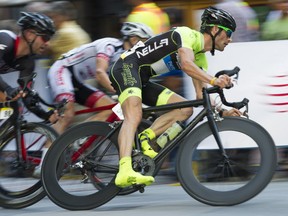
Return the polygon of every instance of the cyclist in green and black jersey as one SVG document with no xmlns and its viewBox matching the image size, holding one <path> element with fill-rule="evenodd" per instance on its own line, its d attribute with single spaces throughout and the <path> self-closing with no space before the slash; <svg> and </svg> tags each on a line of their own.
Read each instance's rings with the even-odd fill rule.
<svg viewBox="0 0 288 216">
<path fill-rule="evenodd" d="M 203 86 L 207 84 L 216 85 L 223 88 L 231 85 L 231 80 L 229 76 L 223 75 L 218 78 L 212 76 L 205 72 L 207 69 L 207 61 L 205 56 L 205 52 L 209 51 L 214 55 L 215 50 L 223 51 L 228 44 L 232 41 L 231 37 L 236 28 L 236 24 L 234 19 L 228 12 L 212 7 L 208 7 L 201 16 L 202 23 L 200 32 L 191 29 L 187 27 L 177 27 L 165 33 L 153 37 L 145 42 L 139 42 L 131 49 L 123 53 L 116 63 L 112 67 L 110 73 L 110 79 L 114 88 L 117 92 L 125 118 L 118 139 L 120 156 L 119 171 L 115 180 L 116 185 L 120 187 L 126 187 L 135 184 L 143 184 L 148 185 L 155 181 L 152 176 L 144 176 L 134 171 L 131 164 L 131 155 L 135 132 L 142 118 L 142 102 L 147 105 L 160 105 L 178 102 L 186 100 L 186 99 L 166 88 L 153 82 L 149 81 L 150 77 L 169 71 L 180 69 L 193 79 L 193 83 L 195 88 L 197 97 L 202 97 L 201 91 Z M 189 118 L 193 112 L 192 108 L 174 110 L 163 115 L 156 119 L 152 126 L 139 135 L 142 146 L 143 153 L 152 158 L 158 154 L 149 146 L 149 141 L 153 139 L 162 133 L 176 121 L 183 121 Z M 231 112 L 239 112 L 236 109 Z"/>
</svg>

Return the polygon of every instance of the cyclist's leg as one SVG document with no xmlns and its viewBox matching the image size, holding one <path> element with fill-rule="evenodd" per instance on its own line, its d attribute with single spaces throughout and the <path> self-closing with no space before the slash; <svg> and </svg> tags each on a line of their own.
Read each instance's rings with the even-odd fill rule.
<svg viewBox="0 0 288 216">
<path fill-rule="evenodd" d="M 59 102 L 63 100 L 64 99 L 68 101 L 69 102 L 65 105 L 65 109 L 63 117 L 59 119 L 57 123 L 53 125 L 54 129 L 60 134 L 62 134 L 71 123 L 74 116 L 74 104 L 75 100 L 74 89 L 74 83 L 72 82 L 72 78 L 73 76 L 69 68 L 63 66 L 62 61 L 56 61 L 51 67 L 48 72 L 48 78 L 49 84 L 51 88 L 51 93 L 52 97 L 55 102 Z"/>
<path fill-rule="evenodd" d="M 53 126 L 56 131 L 60 134 L 62 134 L 71 124 L 75 115 L 75 105 L 74 101 L 68 101 L 66 105 L 65 106 L 65 110 L 63 115 Z"/>
<path fill-rule="evenodd" d="M 88 98 L 85 104 L 87 107 L 94 108 L 105 106 L 115 103 L 115 101 L 108 96 L 103 93 L 102 91 L 98 90 L 94 92 L 88 97 Z M 88 121 L 106 121 L 111 114 L 112 114 L 112 110 L 110 108 L 109 110 L 105 110 L 98 112 L 97 113 L 97 114 L 92 116 L 85 120 Z"/>
<path fill-rule="evenodd" d="M 134 142 L 135 134 L 138 126 L 142 118 L 142 114 L 141 79 L 139 76 L 138 71 L 137 64 L 128 64 L 124 63 L 120 60 L 117 61 L 113 67 L 110 73 L 110 79 L 112 82 L 114 88 L 119 96 L 119 101 L 121 105 L 124 117 L 124 120 L 121 129 L 119 133 L 118 140 L 120 157 L 119 166 L 119 171 L 117 175 L 115 180 L 115 184 L 120 187 L 126 187 L 135 184 L 143 184 L 148 185 L 155 181 L 152 176 L 143 176 L 139 173 L 135 172 L 132 167 L 132 161 L 131 156 L 132 150 L 132 146 Z"/>
<path fill-rule="evenodd" d="M 68 102 L 65 107 L 64 115 L 52 126 L 58 134 L 62 134 L 65 130 L 71 123 L 74 115 L 74 92 L 73 94 L 74 89 L 71 78 L 70 72 L 67 68 L 62 65 L 61 61 L 56 61 L 48 71 L 48 81 L 51 88 L 51 94 L 54 101 L 59 102 L 66 98 Z M 40 176 L 43 160 L 48 150 L 52 143 L 51 141 L 47 140 L 47 141 L 42 149 L 41 160 L 39 165 L 35 169 L 33 173 L 33 177 L 39 178 Z"/>
<path fill-rule="evenodd" d="M 179 102 L 185 101 L 186 99 L 170 90 L 158 84 L 152 82 L 148 82 L 145 86 L 145 92 L 143 86 L 143 102 L 146 104 L 151 106 L 156 105 L 162 105 Z M 187 108 L 175 109 L 162 115 L 156 119 L 148 130 L 152 130 L 155 134 L 155 138 L 161 134 L 175 122 L 178 121 L 184 121 L 188 119 L 193 113 L 193 109 L 189 107 L 190 108 Z"/>
<path fill-rule="evenodd" d="M 58 134 L 62 134 L 65 130 L 71 123 L 73 119 L 74 113 L 74 102 L 70 101 L 65 105 L 65 109 L 63 117 L 60 118 L 56 123 L 52 125 L 52 127 Z M 38 178 L 40 178 L 42 165 L 45 156 L 52 143 L 49 139 L 45 143 L 44 147 L 42 148 L 41 159 L 40 164 L 34 168 L 33 177 Z"/>
<path fill-rule="evenodd" d="M 119 172 L 116 177 L 115 181 L 116 185 L 122 187 L 126 187 L 135 184 L 143 184 L 148 185 L 154 182 L 154 178 L 150 176 L 142 176 L 141 174 L 134 171 L 131 165 L 131 160 L 132 144 L 134 141 L 134 135 L 139 124 L 142 118 L 142 101 L 140 97 L 135 96 L 131 96 L 127 98 L 123 101 L 122 106 L 123 113 L 125 117 L 119 135 L 118 139 L 120 156 L 121 159 L 119 163 Z M 134 87 L 134 91 L 138 91 L 140 96 L 141 93 L 140 89 L 136 90 Z M 132 143 L 129 145 L 127 144 Z"/>
</svg>

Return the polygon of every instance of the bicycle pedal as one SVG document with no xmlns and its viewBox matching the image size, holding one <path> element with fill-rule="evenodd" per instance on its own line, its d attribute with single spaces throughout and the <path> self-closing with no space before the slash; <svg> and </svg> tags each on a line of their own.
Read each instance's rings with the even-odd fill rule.
<svg viewBox="0 0 288 216">
<path fill-rule="evenodd" d="M 145 191 L 145 186 L 147 185 L 143 184 L 136 184 L 132 185 L 133 187 L 133 188 L 137 189 L 140 193 L 144 193 Z"/>
</svg>

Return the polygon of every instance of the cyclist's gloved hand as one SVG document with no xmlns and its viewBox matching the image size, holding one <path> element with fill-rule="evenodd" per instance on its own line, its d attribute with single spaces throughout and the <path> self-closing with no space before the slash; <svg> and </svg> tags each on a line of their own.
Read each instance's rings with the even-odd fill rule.
<svg viewBox="0 0 288 216">
<path fill-rule="evenodd" d="M 15 98 L 15 97 L 19 94 L 20 90 L 17 86 L 16 89 L 14 86 L 14 88 L 10 86 L 8 86 L 5 90 L 5 92 L 8 98 L 11 99 Z"/>
</svg>

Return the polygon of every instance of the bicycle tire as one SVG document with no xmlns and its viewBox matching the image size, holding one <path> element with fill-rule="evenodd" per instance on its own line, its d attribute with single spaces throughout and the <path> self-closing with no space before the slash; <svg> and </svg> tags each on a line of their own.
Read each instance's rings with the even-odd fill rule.
<svg viewBox="0 0 288 216">
<path fill-rule="evenodd" d="M 190 196 L 203 203 L 214 206 L 230 206 L 242 203 L 254 197 L 262 191 L 269 183 L 273 177 L 277 163 L 277 157 L 276 148 L 273 140 L 269 133 L 259 124 L 251 120 L 239 117 L 229 117 L 217 123 L 221 139 L 225 150 L 229 160 L 225 159 L 223 155 L 219 155 L 216 145 L 212 146 L 216 142 L 209 127 L 208 122 L 201 125 L 189 134 L 182 143 L 178 153 L 177 164 L 177 175 L 182 187 Z M 238 158 L 240 153 L 247 156 L 245 159 Z M 238 147 L 232 147 L 236 143 Z"/>
<path fill-rule="evenodd" d="M 41 150 L 47 138 L 52 142 L 55 140 L 58 135 L 54 129 L 47 125 L 40 123 L 26 123 L 21 126 L 21 132 L 22 138 L 25 142 L 25 152 L 27 152 L 27 160 L 23 163 L 19 163 L 17 159 L 16 143 L 15 138 L 15 129 L 11 128 L 4 136 L 0 143 L 0 165 L 1 169 L 0 173 L 0 184 L 1 208 L 18 209 L 30 206 L 41 200 L 46 195 L 42 185 L 41 180 L 32 177 L 32 173 L 34 169 L 39 163 L 41 159 Z"/>
<path fill-rule="evenodd" d="M 74 126 L 67 130 L 58 138 L 54 142 L 47 153 L 43 163 L 42 176 L 42 181 L 45 191 L 52 202 L 65 209 L 72 210 L 86 210 L 98 207 L 106 203 L 116 196 L 121 189 L 115 185 L 114 180 L 118 171 L 119 155 L 117 142 L 118 134 L 117 132 L 108 140 L 101 144 L 98 143 L 112 130 L 111 123 L 103 122 L 86 122 L 79 125 Z M 100 175 L 99 184 L 103 184 L 98 189 L 89 181 L 88 172 L 96 172 Z M 91 139 L 94 145 L 82 152 L 79 151 L 79 147 L 74 145 L 80 145 Z M 82 178 L 87 174 L 86 183 Z M 93 151 L 91 148 L 95 148 Z"/>
</svg>

